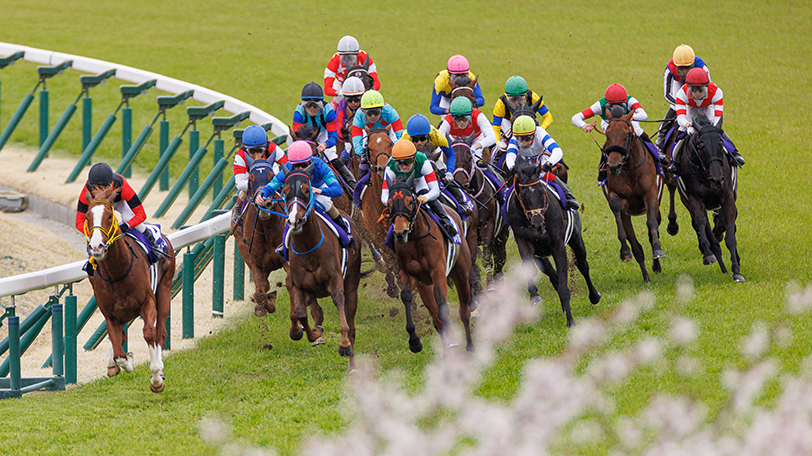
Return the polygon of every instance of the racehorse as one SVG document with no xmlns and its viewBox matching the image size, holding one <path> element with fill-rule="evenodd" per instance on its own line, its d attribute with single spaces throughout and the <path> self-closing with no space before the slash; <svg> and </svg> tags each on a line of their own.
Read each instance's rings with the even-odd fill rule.
<svg viewBox="0 0 812 456">
<path fill-rule="evenodd" d="M 661 272 L 660 258 L 665 257 L 659 236 L 659 227 L 661 220 L 659 205 L 662 192 L 663 179 L 657 172 L 653 158 L 635 132 L 631 122 L 634 111 L 624 115 L 615 117 L 610 113 L 605 133 L 607 138 L 602 151 L 607 157 L 606 165 L 608 173 L 606 184 L 602 187 L 604 195 L 615 217 L 621 249 L 620 257 L 623 262 L 630 261 L 632 253 L 639 265 L 645 282 L 651 281 L 645 266 L 645 254 L 636 237 L 630 216 L 645 214 L 649 237 L 652 248 L 653 263 L 652 268 L 655 273 Z M 627 242 L 627 238 L 631 248 L 631 254 Z"/>
<path fill-rule="evenodd" d="M 677 221 L 677 215 L 675 209 L 675 195 L 677 192 L 677 177 L 666 169 L 665 164 L 664 163 L 663 169 L 665 176 L 664 183 L 668 190 L 669 194 L 669 207 L 667 231 L 670 235 L 675 236 L 679 230 L 679 225 Z M 662 153 L 670 157 L 668 151 L 674 147 L 679 131 L 676 127 L 667 132 L 670 133 L 663 142 L 664 146 L 662 150 Z"/>
<path fill-rule="evenodd" d="M 124 326 L 139 316 L 144 320 L 143 335 L 150 351 L 150 390 L 157 393 L 163 391 L 165 386 L 163 371 L 162 350 L 167 338 L 166 321 L 170 312 L 171 287 L 175 269 L 175 255 L 169 240 L 164 236 L 164 240 L 168 246 L 166 252 L 151 270 L 149 259 L 135 239 L 122 233 L 115 213 L 113 203 L 119 191 L 112 186 L 92 191 L 88 190 L 86 195 L 89 202 L 84 230 L 87 241 L 87 249 L 94 263 L 95 273 L 89 277 L 98 306 L 104 317 L 112 347 L 108 354 L 108 376 L 112 377 L 118 374 L 123 367 L 127 373 L 133 371 L 132 354 L 124 353 L 123 344 L 127 342 L 127 336 Z"/>
<path fill-rule="evenodd" d="M 451 146 L 456 156 L 456 167 L 453 171 L 453 175 L 456 182 L 471 195 L 476 202 L 478 208 L 477 233 L 478 244 L 482 246 L 488 284 L 491 285 L 494 279 L 501 277 L 503 268 L 506 261 L 506 244 L 509 233 L 509 226 L 505 223 L 502 213 L 501 200 L 498 194 L 499 189 L 483 172 L 475 163 L 468 143 L 456 143 Z"/>
<path fill-rule="evenodd" d="M 396 259 L 394 253 L 384 246 L 387 233 L 387 228 L 381 222 L 386 207 L 380 202 L 383 184 L 383 173 L 391 155 L 393 144 L 389 135 L 390 125 L 386 128 L 378 129 L 366 128 L 367 136 L 366 159 L 370 167 L 368 177 L 361 195 L 360 211 L 356 215 L 361 233 L 367 242 L 374 257 L 381 257 L 387 284 L 386 294 L 393 299 L 398 297 L 398 287 L 396 277 Z"/>
<path fill-rule="evenodd" d="M 471 101 L 473 108 L 478 106 L 475 95 L 474 88 L 476 87 L 478 78 L 471 79 L 466 75 L 450 75 L 449 84 L 452 90 L 448 100 L 451 101 L 461 96 L 468 98 Z"/>
<path fill-rule="evenodd" d="M 294 141 L 301 140 L 308 142 L 312 150 L 313 156 L 319 156 L 332 171 L 338 181 L 344 190 L 344 194 L 333 199 L 334 204 L 341 210 L 348 213 L 352 212 L 352 197 L 353 189 L 346 183 L 328 158 L 318 151 L 317 144 L 317 140 L 320 130 L 314 127 L 310 124 L 303 124 L 299 129 L 295 130 L 291 129 L 291 134 Z"/>
<path fill-rule="evenodd" d="M 247 207 L 237 223 L 232 223 L 232 231 L 237 246 L 243 259 L 251 271 L 255 286 L 255 291 L 253 298 L 255 303 L 254 314 L 259 317 L 275 312 L 276 291 L 269 293 L 270 285 L 268 278 L 272 272 L 283 267 L 284 259 L 274 250 L 282 243 L 283 235 L 284 218 L 280 215 L 283 210 L 280 200 L 275 200 L 272 212 L 258 207 L 255 202 L 256 193 L 273 178 L 272 167 L 266 160 L 256 160 L 251 166 L 249 172 L 249 194 L 246 200 Z"/>
<path fill-rule="evenodd" d="M 435 328 L 440 335 L 444 350 L 456 345 L 451 339 L 448 307 L 447 303 L 448 277 L 454 283 L 459 297 L 459 314 L 465 330 L 467 351 L 472 352 L 474 348 L 470 330 L 470 306 L 472 302 L 471 287 L 473 283 L 472 259 L 467 242 L 453 244 L 447 241 L 436 222 L 423 210 L 412 190 L 414 175 L 405 181 L 386 182 L 390 190 L 389 217 L 395 240 L 395 248 L 401 286 L 401 299 L 405 307 L 410 350 L 414 353 L 422 351 L 422 343 L 416 333 L 411 313 L 412 291 L 416 286 L 422 301 L 430 313 Z M 453 211 L 447 211 L 455 223 L 459 233 L 464 233 L 464 227 L 458 215 Z"/>
<path fill-rule="evenodd" d="M 287 269 L 286 286 L 290 297 L 291 307 L 290 317 L 291 321 L 290 338 L 299 341 L 304 333 L 312 344 L 323 336 L 323 314 L 320 310 L 314 313 L 315 328 L 310 327 L 307 315 L 307 308 L 314 310 L 317 298 L 331 297 L 339 316 L 341 336 L 338 353 L 349 358 L 349 371 L 355 370 L 354 348 L 355 336 L 355 317 L 357 309 L 361 259 L 360 244 L 356 244 L 344 250 L 324 219 L 313 212 L 315 203 L 315 195 L 310 184 L 310 174 L 314 164 L 303 170 L 286 171 L 286 180 L 283 191 L 288 216 L 287 221 L 289 228 L 289 265 Z M 350 222 L 353 235 L 357 237 L 357 229 L 354 223 Z"/>
<path fill-rule="evenodd" d="M 369 90 L 373 88 L 374 83 L 374 79 L 369 73 L 369 59 L 362 65 L 356 65 L 351 67 L 347 70 L 347 74 L 346 78 L 356 77 L 362 80 L 364 84 L 365 90 Z"/>
<path fill-rule="evenodd" d="M 723 237 L 731 256 L 732 279 L 736 282 L 745 282 L 744 278 L 740 272 L 740 258 L 737 250 L 736 229 L 737 209 L 736 205 L 737 189 L 737 168 L 731 166 L 722 143 L 722 130 L 703 117 L 693 120 L 698 132 L 689 137 L 677 159 L 680 170 L 678 184 L 681 200 L 691 214 L 693 228 L 697 234 L 704 265 L 710 265 L 717 261 L 723 274 L 727 272 L 722 256 L 720 242 Z M 717 210 L 712 231 L 707 215 L 706 210 Z"/>
<path fill-rule="evenodd" d="M 523 262 L 536 264 L 550 279 L 558 294 L 569 327 L 574 325 L 570 304 L 571 295 L 568 285 L 568 263 L 565 245 L 569 245 L 575 255 L 576 263 L 588 286 L 590 303 L 597 304 L 602 297 L 592 284 L 581 228 L 581 221 L 577 211 L 573 210 L 565 211 L 547 184 L 542 182 L 540 163 L 533 157 L 518 156 L 512 173 L 513 189 L 507 198 L 507 217 Z M 528 290 L 534 303 L 541 303 L 533 278 L 528 281 Z M 555 263 L 555 271 L 545 257 L 552 256 Z"/>
</svg>

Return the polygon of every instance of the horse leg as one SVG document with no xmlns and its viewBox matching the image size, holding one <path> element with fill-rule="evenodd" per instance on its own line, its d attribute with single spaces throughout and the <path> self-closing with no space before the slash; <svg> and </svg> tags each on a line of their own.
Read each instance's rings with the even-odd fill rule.
<svg viewBox="0 0 812 456">
<path fill-rule="evenodd" d="M 649 240 L 652 247 L 653 269 L 654 273 L 661 273 L 661 268 L 659 259 L 665 257 L 659 236 L 659 228 L 661 221 L 661 214 L 659 208 L 659 202 L 657 198 L 657 190 L 655 186 L 649 193 L 646 205 L 646 213 L 647 217 L 646 222 L 649 236 Z"/>
<path fill-rule="evenodd" d="M 269 313 L 275 313 L 275 304 L 270 301 L 267 294 L 270 289 L 270 285 L 268 278 L 270 272 L 252 263 L 250 267 L 254 280 L 255 287 L 254 300 L 255 304 L 254 311 L 254 315 L 261 318 Z"/>
<path fill-rule="evenodd" d="M 645 255 L 642 246 L 637 239 L 634 230 L 630 215 L 622 214 L 622 220 L 632 252 L 636 261 L 638 262 L 645 283 L 651 282 L 645 266 Z"/>
<path fill-rule="evenodd" d="M 444 349 L 451 347 L 446 330 L 446 325 L 448 321 L 448 311 L 447 304 L 442 300 L 438 301 L 436 298 L 437 294 L 435 290 L 436 285 L 424 285 L 418 282 L 416 286 L 421 298 L 422 302 L 429 312 L 432 318 L 434 326 L 440 336 L 441 341 Z"/>
<path fill-rule="evenodd" d="M 290 308 L 291 306 L 290 314 L 291 326 L 289 331 L 289 335 L 292 340 L 297 341 L 301 339 L 303 335 L 303 328 L 299 321 L 296 310 L 299 307 L 305 308 L 303 303 L 304 299 L 303 294 L 301 290 L 293 286 L 289 277 L 286 280 L 286 286 L 290 301 Z M 304 309 L 306 319 L 306 308 L 305 311 Z"/>
<path fill-rule="evenodd" d="M 737 208 L 734 202 L 736 201 L 729 197 L 720 210 L 721 218 L 725 223 L 725 243 L 731 255 L 731 267 L 734 282 L 743 282 L 746 280 L 740 272 L 740 258 L 737 249 L 736 230 Z"/>
<path fill-rule="evenodd" d="M 344 312 L 348 327 L 348 336 L 350 344 L 349 366 L 348 371 L 352 372 L 356 370 L 354 346 L 356 335 L 356 327 L 354 322 L 357 310 L 358 297 L 357 282 L 355 286 L 344 286 Z"/>
<path fill-rule="evenodd" d="M 470 323 L 471 313 L 471 305 L 474 301 L 472 291 L 467 277 L 470 277 L 473 270 L 472 265 L 472 261 L 468 258 L 464 258 L 464 252 L 461 252 L 460 256 L 451 272 L 451 278 L 456 288 L 459 300 L 459 315 L 464 328 L 466 339 L 466 351 L 471 354 L 474 350 L 474 347 L 471 335 Z M 471 269 L 471 272 L 466 272 L 466 269 Z"/>
<path fill-rule="evenodd" d="M 395 275 L 395 270 L 391 267 L 387 266 L 385 278 L 387 283 L 386 292 L 389 297 L 394 299 L 398 297 L 398 288 Z"/>
<path fill-rule="evenodd" d="M 711 231 L 707 228 L 709 224 L 706 211 L 703 204 L 697 198 L 689 197 L 687 206 L 691 215 L 693 227 L 697 235 L 699 249 L 703 256 L 703 265 L 711 265 L 718 260 L 710 248 L 710 244 L 707 233 Z"/>
<path fill-rule="evenodd" d="M 587 253 L 581 232 L 578 230 L 574 232 L 569 244 L 576 258 L 576 264 L 580 272 L 585 280 L 589 290 L 589 300 L 594 305 L 600 301 L 601 295 L 594 286 L 589 271 L 589 265 L 587 259 Z"/>
<path fill-rule="evenodd" d="M 499 235 L 494 238 L 493 248 L 494 262 L 494 280 L 499 280 L 503 273 L 503 269 L 506 262 L 506 246 L 509 232 L 506 228 Z"/>
<path fill-rule="evenodd" d="M 147 344 L 150 355 L 150 367 L 151 377 L 149 386 L 151 391 L 157 393 L 163 391 L 165 386 L 162 374 L 163 365 L 161 360 L 162 350 L 162 346 L 158 346 L 156 342 L 157 337 L 157 315 L 156 302 L 154 296 L 150 296 L 145 304 L 141 307 L 141 317 L 144 321 L 143 334 L 144 339 Z"/>
<path fill-rule="evenodd" d="M 323 310 L 316 299 L 314 299 L 309 303 L 308 307 L 310 311 L 310 314 L 314 321 L 314 327 L 322 327 L 324 322 L 324 317 Z"/>
<path fill-rule="evenodd" d="M 409 285 L 410 281 L 405 272 L 401 270 L 400 273 L 402 285 L 401 287 L 400 296 L 401 300 L 405 307 L 406 325 L 406 329 L 409 336 L 409 348 L 412 353 L 419 353 L 422 349 L 422 343 L 416 333 L 412 317 L 412 307 L 413 301 L 412 290 Z"/>
<path fill-rule="evenodd" d="M 672 184 L 668 184 L 669 198 L 670 201 L 668 218 L 669 222 L 667 227 L 667 231 L 669 235 L 675 236 L 679 230 L 679 226 L 677 220 L 677 215 L 675 211 L 675 201 L 676 185 Z"/>
<path fill-rule="evenodd" d="M 337 273 L 333 278 L 328 288 L 339 317 L 340 329 L 341 336 L 338 351 L 340 356 L 348 357 L 353 355 L 352 345 L 349 336 L 349 327 L 345 311 L 345 294 L 343 284 L 343 277 Z"/>
<path fill-rule="evenodd" d="M 632 259 L 631 252 L 627 243 L 627 233 L 624 227 L 624 223 L 622 219 L 622 204 L 619 198 L 613 194 L 609 200 L 609 206 L 615 217 L 618 234 L 618 239 L 621 245 L 620 256 L 621 261 L 626 262 L 630 261 Z"/>
<path fill-rule="evenodd" d="M 126 367 L 127 354 L 123 351 L 123 346 L 125 338 L 125 334 L 123 330 L 124 325 L 123 324 L 108 318 L 106 318 L 106 322 L 108 333 L 112 348 L 112 353 L 108 353 L 108 376 L 112 377 L 118 374 L 122 367 Z"/>
<path fill-rule="evenodd" d="M 308 309 L 318 305 L 316 298 L 308 292 L 302 291 L 303 301 L 299 304 L 295 310 L 296 315 L 299 323 L 312 346 L 323 345 L 326 343 L 323 337 L 323 327 L 319 326 L 310 327 L 309 320 L 307 314 Z M 343 299 L 341 304 L 343 309 Z"/>
<path fill-rule="evenodd" d="M 566 317 L 568 327 L 574 326 L 574 320 L 572 316 L 570 305 L 571 295 L 568 285 L 568 264 L 566 251 L 562 239 L 556 247 L 553 256 L 556 264 L 556 268 L 558 275 L 558 286 L 557 290 L 561 304 L 562 310 Z"/>
<path fill-rule="evenodd" d="M 536 262 L 535 253 L 533 245 L 529 242 L 518 238 L 514 238 L 516 242 L 521 259 L 522 257 L 523 267 L 528 271 L 532 270 L 534 272 L 527 277 L 528 285 L 528 291 L 530 295 L 530 299 L 531 305 L 538 305 L 543 301 L 538 294 L 538 290 L 534 282 Z"/>
<path fill-rule="evenodd" d="M 548 278 L 553 288 L 557 290 L 559 281 L 558 276 L 556 270 L 553 266 L 548 257 L 544 257 L 542 258 L 536 257 L 536 265 L 541 272 L 545 274 Z"/>
</svg>

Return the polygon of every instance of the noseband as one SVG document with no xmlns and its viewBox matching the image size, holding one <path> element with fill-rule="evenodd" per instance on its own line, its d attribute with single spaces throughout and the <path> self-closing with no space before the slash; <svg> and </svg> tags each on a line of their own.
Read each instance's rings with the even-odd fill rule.
<svg viewBox="0 0 812 456">
<path fill-rule="evenodd" d="M 549 199 L 546 194 L 546 189 L 542 185 L 541 192 L 543 196 L 544 203 L 543 207 L 527 209 L 520 194 L 516 191 L 516 195 L 521 207 L 525 214 L 525 216 L 532 224 L 532 218 L 535 216 L 540 216 L 544 221 L 546 211 L 549 206 Z M 540 178 L 528 184 L 523 184 L 518 181 L 518 175 L 514 175 L 514 189 L 516 186 L 524 188 L 531 187 L 541 183 Z M 543 228 L 542 229 L 542 234 L 547 231 Z"/>
</svg>

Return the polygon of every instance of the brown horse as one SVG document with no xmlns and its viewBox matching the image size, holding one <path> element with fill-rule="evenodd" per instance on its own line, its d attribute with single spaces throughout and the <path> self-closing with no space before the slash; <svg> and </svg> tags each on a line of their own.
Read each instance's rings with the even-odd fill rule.
<svg viewBox="0 0 812 456">
<path fill-rule="evenodd" d="M 149 390 L 160 393 L 165 387 L 163 372 L 162 350 L 167 338 L 166 323 L 170 310 L 171 283 L 175 272 L 175 256 L 169 240 L 163 237 L 168 246 L 166 254 L 157 262 L 157 274 L 156 283 L 150 284 L 150 263 L 146 255 L 134 238 L 122 234 L 114 211 L 113 203 L 119 191 L 112 186 L 105 188 L 97 188 L 86 193 L 89 203 L 85 224 L 85 233 L 88 249 L 96 268 L 95 273 L 89 278 L 99 308 L 104 316 L 112 348 L 108 355 L 108 376 L 116 376 L 123 367 L 128 373 L 133 370 L 132 354 L 124 353 L 123 344 L 128 341 L 124 326 L 139 316 L 144 320 L 143 336 L 149 348 L 151 377 Z"/>
<path fill-rule="evenodd" d="M 305 124 L 295 131 L 291 128 L 291 134 L 294 141 L 301 140 L 308 142 L 312 150 L 313 156 L 320 156 L 325 164 L 331 169 L 344 190 L 344 193 L 340 196 L 333 198 L 334 203 L 338 209 L 348 213 L 352 212 L 352 195 L 353 189 L 348 186 L 342 179 L 340 174 L 335 168 L 331 162 L 327 157 L 321 155 L 318 151 L 316 140 L 320 131 L 314 128 L 309 124 Z"/>
<path fill-rule="evenodd" d="M 361 258 L 359 242 L 347 249 L 342 249 L 337 238 L 323 219 L 313 213 L 315 199 L 309 182 L 313 163 L 306 169 L 286 172 L 286 181 L 283 190 L 288 215 L 287 223 L 290 228 L 289 263 L 286 285 L 290 298 L 291 306 L 290 317 L 291 321 L 290 338 L 299 341 L 304 333 L 312 344 L 323 336 L 323 312 L 314 312 L 315 328 L 310 327 L 307 315 L 307 308 L 314 309 L 318 298 L 331 297 L 339 316 L 341 337 L 338 350 L 340 355 L 349 357 L 349 371 L 355 370 L 354 348 L 355 336 L 355 317 L 357 308 Z M 351 222 L 352 235 L 357 236 L 357 227 Z"/>
<path fill-rule="evenodd" d="M 394 253 L 384 246 L 388 228 L 381 223 L 382 216 L 387 208 L 380 202 L 382 190 L 384 169 L 390 158 L 393 145 L 389 135 L 390 127 L 383 129 L 367 129 L 367 137 L 366 160 L 370 165 L 369 177 L 362 193 L 360 210 L 356 214 L 360 230 L 374 256 L 381 258 L 380 266 L 385 274 L 387 285 L 386 294 L 393 299 L 398 297 L 398 288 L 395 269 L 396 261 Z"/>
<path fill-rule="evenodd" d="M 473 278 L 471 257 L 467 242 L 452 244 L 447 242 L 438 225 L 427 215 L 426 210 L 420 210 L 420 205 L 412 190 L 414 175 L 406 181 L 386 182 L 390 192 L 388 208 L 393 229 L 401 286 L 401 299 L 405 307 L 410 350 L 414 353 L 422 351 L 422 343 L 416 333 L 411 313 L 412 291 L 416 286 L 424 304 L 430 313 L 435 327 L 440 335 L 444 349 L 455 346 L 451 339 L 448 307 L 447 303 L 448 277 L 454 283 L 459 297 L 459 314 L 465 330 L 467 352 L 474 350 L 470 329 L 470 307 L 472 300 L 471 287 Z M 453 211 L 448 211 L 460 234 L 464 232 L 463 225 L 458 215 Z"/>
<path fill-rule="evenodd" d="M 254 200 L 258 191 L 273 178 L 271 164 L 264 160 L 256 160 L 252 165 L 249 173 L 249 194 L 245 201 L 247 206 L 241 218 L 236 224 L 232 223 L 232 231 L 237 246 L 244 261 L 251 271 L 255 286 L 255 291 L 253 298 L 255 303 L 254 314 L 259 317 L 275 312 L 276 291 L 270 292 L 270 283 L 268 278 L 271 273 L 283 267 L 285 260 L 275 251 L 276 247 L 282 243 L 284 220 L 283 216 L 284 208 L 281 203 L 281 199 L 274 202 L 270 211 L 258 207 Z"/>
<path fill-rule="evenodd" d="M 505 221 L 502 213 L 501 200 L 498 195 L 498 189 L 475 163 L 468 143 L 451 144 L 457 158 L 453 175 L 456 182 L 469 193 L 476 202 L 478 210 L 477 229 L 477 235 L 478 245 L 482 246 L 486 271 L 487 281 L 490 288 L 494 279 L 501 277 L 503 268 L 506 261 L 506 245 L 509 234 L 509 228 Z M 505 183 L 500 182 L 500 187 Z"/>
<path fill-rule="evenodd" d="M 659 227 L 661 220 L 659 205 L 663 183 L 662 176 L 658 175 L 653 159 L 640 138 L 638 138 L 631 123 L 634 112 L 615 118 L 610 115 L 603 152 L 607 157 L 608 179 L 603 187 L 603 193 L 616 220 L 619 240 L 621 244 L 620 257 L 623 262 L 630 261 L 632 253 L 639 265 L 645 282 L 651 281 L 645 266 L 645 254 L 635 235 L 630 216 L 645 214 L 649 237 L 653 252 L 653 263 L 652 268 L 655 273 L 661 272 L 660 258 L 665 257 L 659 236 Z M 631 248 L 631 254 L 627 243 L 627 238 Z"/>
</svg>

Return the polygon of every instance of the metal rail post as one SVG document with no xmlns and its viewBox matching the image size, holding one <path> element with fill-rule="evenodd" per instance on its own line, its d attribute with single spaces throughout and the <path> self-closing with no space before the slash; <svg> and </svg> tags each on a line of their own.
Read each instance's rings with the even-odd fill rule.
<svg viewBox="0 0 812 456">
<path fill-rule="evenodd" d="M 183 339 L 187 339 L 194 338 L 194 283 L 195 279 L 194 268 L 194 263 L 195 255 L 188 251 L 183 255 L 183 286 L 182 309 L 183 318 L 182 323 L 182 335 Z"/>
<path fill-rule="evenodd" d="M 3 69 L 14 64 L 18 60 L 24 57 L 25 51 L 20 51 L 6 57 L 0 58 L 0 69 Z M 0 95 L 2 91 L 2 84 L 0 84 Z M 0 125 L 2 124 L 0 121 Z"/>
<path fill-rule="evenodd" d="M 67 384 L 75 384 L 77 381 L 77 331 L 76 327 L 77 321 L 77 297 L 72 294 L 72 284 L 70 294 L 65 299 L 64 315 L 65 329 L 65 379 Z"/>
<path fill-rule="evenodd" d="M 160 123 L 159 158 L 163 157 L 167 150 L 169 145 L 169 123 L 166 119 L 166 111 L 174 107 L 184 103 L 184 101 L 194 95 L 194 90 L 190 90 L 173 96 L 160 96 L 156 97 L 156 101 L 159 107 L 159 111 L 162 115 L 162 119 Z M 169 189 L 169 169 L 167 165 L 160 174 L 159 191 L 165 191 Z"/>
<path fill-rule="evenodd" d="M 39 142 L 38 144 L 41 148 L 49 134 L 49 92 L 47 89 L 46 81 L 58 74 L 62 74 L 64 70 L 71 67 L 73 63 L 71 59 L 58 65 L 42 66 L 37 67 L 37 71 L 42 87 L 40 91 L 39 118 Z"/>
<path fill-rule="evenodd" d="M 64 321 L 63 306 L 56 297 L 56 302 L 51 306 L 52 319 L 52 354 L 53 366 L 52 371 L 54 376 L 64 376 Z"/>
<path fill-rule="evenodd" d="M 245 269 L 245 264 L 237 244 L 236 238 L 235 237 L 234 246 L 233 267 L 234 271 L 233 278 L 233 298 L 236 302 L 244 299 Z"/>
<path fill-rule="evenodd" d="M 189 155 L 191 160 L 197 152 L 199 147 L 199 130 L 197 130 L 197 121 L 213 115 L 218 110 L 224 106 L 225 101 L 218 101 L 202 107 L 187 107 L 187 114 L 189 117 L 189 121 L 192 126 L 192 130 L 190 133 Z M 189 175 L 189 199 L 197 192 L 199 181 L 199 171 L 196 166 Z"/>
</svg>

